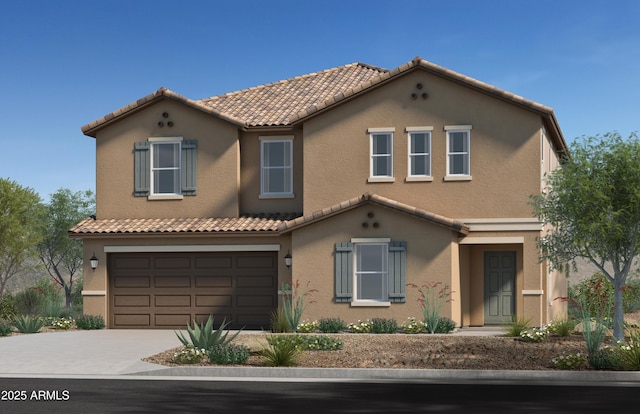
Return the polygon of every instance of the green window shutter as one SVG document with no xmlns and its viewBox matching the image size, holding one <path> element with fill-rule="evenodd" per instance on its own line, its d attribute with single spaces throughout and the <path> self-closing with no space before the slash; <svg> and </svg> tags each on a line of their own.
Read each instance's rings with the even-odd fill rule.
<svg viewBox="0 0 640 414">
<path fill-rule="evenodd" d="M 134 196 L 148 196 L 150 193 L 150 176 L 151 172 L 150 157 L 150 143 L 146 141 L 134 143 Z"/>
<path fill-rule="evenodd" d="M 343 242 L 335 244 L 335 303 L 347 302 L 351 302 L 353 297 L 353 244 L 350 242 Z"/>
<path fill-rule="evenodd" d="M 181 159 L 182 163 L 181 180 L 181 191 L 183 195 L 196 195 L 197 169 L 197 140 L 186 140 L 182 142 L 182 150 Z"/>
<path fill-rule="evenodd" d="M 406 242 L 391 242 L 389 245 L 389 298 L 390 302 L 406 302 Z"/>
</svg>

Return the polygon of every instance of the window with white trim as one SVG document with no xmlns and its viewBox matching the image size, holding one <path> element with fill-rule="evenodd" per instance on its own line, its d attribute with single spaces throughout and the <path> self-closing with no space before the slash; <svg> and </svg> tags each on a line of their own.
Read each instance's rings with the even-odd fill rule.
<svg viewBox="0 0 640 414">
<path fill-rule="evenodd" d="M 447 176 L 454 177 L 470 177 L 470 134 L 471 126 L 464 125 L 466 126 L 445 126 L 447 138 L 446 147 L 447 145 Z"/>
<path fill-rule="evenodd" d="M 371 243 L 354 243 L 354 289 L 356 301 L 388 301 L 388 243 L 375 242 Z"/>
<path fill-rule="evenodd" d="M 369 128 L 370 140 L 370 179 L 373 181 L 393 181 L 393 128 Z"/>
<path fill-rule="evenodd" d="M 169 141 L 167 142 L 161 141 L 159 142 L 150 142 L 151 160 L 151 195 L 181 195 L 181 141 Z"/>
<path fill-rule="evenodd" d="M 432 127 L 407 127 L 408 137 L 408 177 L 422 178 L 431 177 L 431 133 Z"/>
<path fill-rule="evenodd" d="M 293 196 L 293 138 L 275 137 L 260 137 L 261 143 L 261 196 L 273 197 L 284 196 Z"/>
</svg>

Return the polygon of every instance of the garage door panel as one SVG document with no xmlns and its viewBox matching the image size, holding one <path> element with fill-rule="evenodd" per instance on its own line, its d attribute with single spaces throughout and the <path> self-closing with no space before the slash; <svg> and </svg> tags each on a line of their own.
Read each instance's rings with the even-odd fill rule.
<svg viewBox="0 0 640 414">
<path fill-rule="evenodd" d="M 154 301 L 155 307 L 191 307 L 191 295 L 155 295 Z"/>
<path fill-rule="evenodd" d="M 233 304 L 232 295 L 196 295 L 196 307 L 231 307 Z"/>
<path fill-rule="evenodd" d="M 182 276 L 157 276 L 154 278 L 155 284 L 154 282 L 155 287 L 162 288 L 187 288 L 191 287 L 191 279 L 192 279 L 190 275 L 186 275 Z"/>
<path fill-rule="evenodd" d="M 226 276 L 195 276 L 195 287 L 205 288 L 208 287 L 232 287 L 232 275 Z"/>
<path fill-rule="evenodd" d="M 151 303 L 151 299 L 149 295 L 116 295 L 113 302 L 115 307 L 149 307 Z"/>
<path fill-rule="evenodd" d="M 233 269 L 233 257 L 229 255 L 224 256 L 212 257 L 197 257 L 195 260 L 195 268 L 200 270 L 205 269 Z"/>
<path fill-rule="evenodd" d="M 182 329 L 193 321 L 206 322 L 210 314 L 214 315 L 217 327 L 225 317 L 230 329 L 238 329 L 244 327 L 248 329 L 269 328 L 269 320 L 272 312 L 277 306 L 277 256 L 275 252 L 201 252 L 197 253 L 113 253 L 108 255 L 110 310 L 109 308 L 109 328 L 143 328 Z"/>
<path fill-rule="evenodd" d="M 155 312 L 154 318 L 155 326 L 160 327 L 186 327 L 187 325 L 191 326 L 191 320 L 192 318 L 190 313 L 182 313 L 168 314 Z"/>
<path fill-rule="evenodd" d="M 113 286 L 117 288 L 150 288 L 150 278 L 147 276 L 136 277 L 130 276 L 123 276 L 121 277 L 115 277 L 113 280 Z"/>
<path fill-rule="evenodd" d="M 114 327 L 150 327 L 151 315 L 147 314 L 115 314 L 113 319 L 113 323 Z"/>
</svg>

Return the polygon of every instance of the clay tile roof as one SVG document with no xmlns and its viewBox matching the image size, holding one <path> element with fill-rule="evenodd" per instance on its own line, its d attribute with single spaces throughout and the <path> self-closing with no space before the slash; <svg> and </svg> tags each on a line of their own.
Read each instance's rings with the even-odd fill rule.
<svg viewBox="0 0 640 414">
<path fill-rule="evenodd" d="M 442 226 L 466 236 L 470 232 L 467 225 L 459 221 L 436 214 L 372 193 L 366 193 L 361 195 L 307 215 L 295 218 L 281 223 L 278 230 L 283 233 L 305 226 L 368 203 L 378 205 L 403 213 L 410 215 L 437 225 Z"/>
<path fill-rule="evenodd" d="M 377 79 L 382 74 L 388 72 L 384 69 L 360 63 L 355 63 L 251 88 L 200 100 L 203 104 L 229 116 L 243 120 L 250 126 L 262 126 L 289 125 L 299 112 L 310 109 L 327 101 L 332 102 L 342 100 L 344 96 L 343 92 L 355 88 Z"/>
<path fill-rule="evenodd" d="M 68 232 L 71 237 L 85 237 L 89 236 L 150 234 L 187 233 L 277 233 L 280 223 L 299 217 L 300 213 L 275 213 L 273 214 L 247 214 L 237 218 L 174 218 L 152 219 L 100 219 L 94 220 L 89 218 L 79 223 Z"/>
</svg>

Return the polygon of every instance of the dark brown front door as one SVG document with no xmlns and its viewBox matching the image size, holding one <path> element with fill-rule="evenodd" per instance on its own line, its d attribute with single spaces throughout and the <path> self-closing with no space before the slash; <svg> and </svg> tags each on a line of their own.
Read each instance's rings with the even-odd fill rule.
<svg viewBox="0 0 640 414">
<path fill-rule="evenodd" d="M 506 324 L 510 323 L 515 312 L 515 284 L 516 264 L 515 260 L 516 256 L 515 252 L 506 251 L 508 252 L 485 252 L 484 259 L 485 266 L 484 277 L 484 316 L 485 324 Z"/>
<path fill-rule="evenodd" d="M 109 255 L 109 328 L 147 328 L 168 329 L 183 328 L 194 320 L 201 322 L 206 321 L 210 314 L 214 316 L 216 327 L 226 318 L 230 329 L 268 329 L 271 312 L 277 307 L 277 257 L 275 252 L 245 252 L 217 253 L 114 253 Z"/>
</svg>

